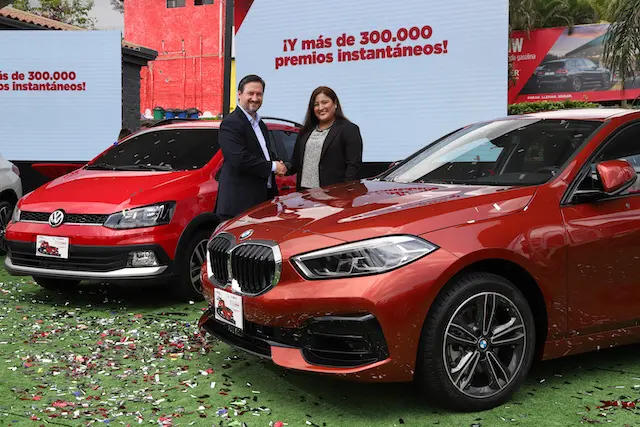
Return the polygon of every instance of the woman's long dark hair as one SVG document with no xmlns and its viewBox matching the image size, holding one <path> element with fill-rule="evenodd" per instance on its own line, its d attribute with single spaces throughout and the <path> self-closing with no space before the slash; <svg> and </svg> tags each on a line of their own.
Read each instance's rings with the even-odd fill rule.
<svg viewBox="0 0 640 427">
<path fill-rule="evenodd" d="M 310 132 L 318 125 L 319 121 L 314 112 L 314 107 L 315 99 L 319 94 L 323 94 L 331 99 L 336 104 L 337 108 L 335 114 L 336 120 L 341 119 L 346 119 L 342 110 L 339 100 L 335 91 L 328 87 L 324 86 L 320 86 L 313 91 L 310 98 L 303 126 L 300 133 L 305 133 Z"/>
</svg>

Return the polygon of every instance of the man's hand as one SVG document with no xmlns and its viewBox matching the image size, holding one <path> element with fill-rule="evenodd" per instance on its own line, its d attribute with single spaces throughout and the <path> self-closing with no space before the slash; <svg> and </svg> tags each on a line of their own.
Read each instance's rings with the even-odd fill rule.
<svg viewBox="0 0 640 427">
<path fill-rule="evenodd" d="M 276 174 L 279 176 L 285 176 L 288 170 L 287 168 L 282 161 L 278 161 L 276 164 Z"/>
</svg>

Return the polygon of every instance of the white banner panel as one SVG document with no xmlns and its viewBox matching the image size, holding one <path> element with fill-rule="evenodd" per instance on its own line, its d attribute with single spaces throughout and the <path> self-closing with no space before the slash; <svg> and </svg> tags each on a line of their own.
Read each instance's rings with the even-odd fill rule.
<svg viewBox="0 0 640 427">
<path fill-rule="evenodd" d="M 7 160 L 68 161 L 82 161 L 91 159 L 116 141 L 122 123 L 121 84 L 121 31 L 44 31 L 18 30 L 0 32 L 0 127 L 2 134 L 0 141 L 0 151 Z"/>
<path fill-rule="evenodd" d="M 302 121 L 312 92 L 317 86 L 327 85 L 336 91 L 346 116 L 360 127 L 364 136 L 364 161 L 393 161 L 403 158 L 443 135 L 469 123 L 506 115 L 507 99 L 508 0 L 405 0 L 401 2 L 382 0 L 326 0 L 319 2 L 292 0 L 254 0 L 236 35 L 237 80 L 248 74 L 257 74 L 264 78 L 267 86 L 261 114 Z"/>
</svg>

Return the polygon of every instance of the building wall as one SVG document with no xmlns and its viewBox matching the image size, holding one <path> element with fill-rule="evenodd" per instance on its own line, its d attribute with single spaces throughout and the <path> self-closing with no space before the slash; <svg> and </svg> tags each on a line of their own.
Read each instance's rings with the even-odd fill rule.
<svg viewBox="0 0 640 427">
<path fill-rule="evenodd" d="M 140 128 L 140 75 L 141 65 L 133 63 L 123 60 L 122 69 L 122 126 L 134 131 Z"/>
<path fill-rule="evenodd" d="M 180 109 L 197 108 L 203 112 L 208 111 L 215 115 L 222 112 L 223 90 L 223 68 L 224 0 L 214 0 L 213 4 L 194 6 L 194 0 L 185 0 L 185 7 L 167 8 L 167 0 L 125 1 L 125 39 L 133 43 L 143 45 L 159 52 L 158 58 L 141 70 L 140 105 L 140 112 L 159 106 L 165 109 Z"/>
</svg>

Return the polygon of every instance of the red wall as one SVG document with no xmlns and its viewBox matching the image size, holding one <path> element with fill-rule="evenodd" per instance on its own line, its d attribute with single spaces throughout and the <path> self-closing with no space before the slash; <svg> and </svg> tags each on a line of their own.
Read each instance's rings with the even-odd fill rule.
<svg viewBox="0 0 640 427">
<path fill-rule="evenodd" d="M 173 108 L 185 109 L 194 107 L 203 112 L 208 111 L 215 115 L 222 112 L 223 70 L 223 56 L 224 50 L 221 37 L 224 32 L 224 23 L 221 19 L 224 9 L 224 0 L 215 0 L 213 5 L 194 6 L 194 0 L 185 0 L 185 7 L 167 9 L 165 0 L 125 1 L 125 40 L 151 48 L 159 52 L 158 58 L 141 70 L 141 113 L 158 106 L 168 109 Z"/>
</svg>

